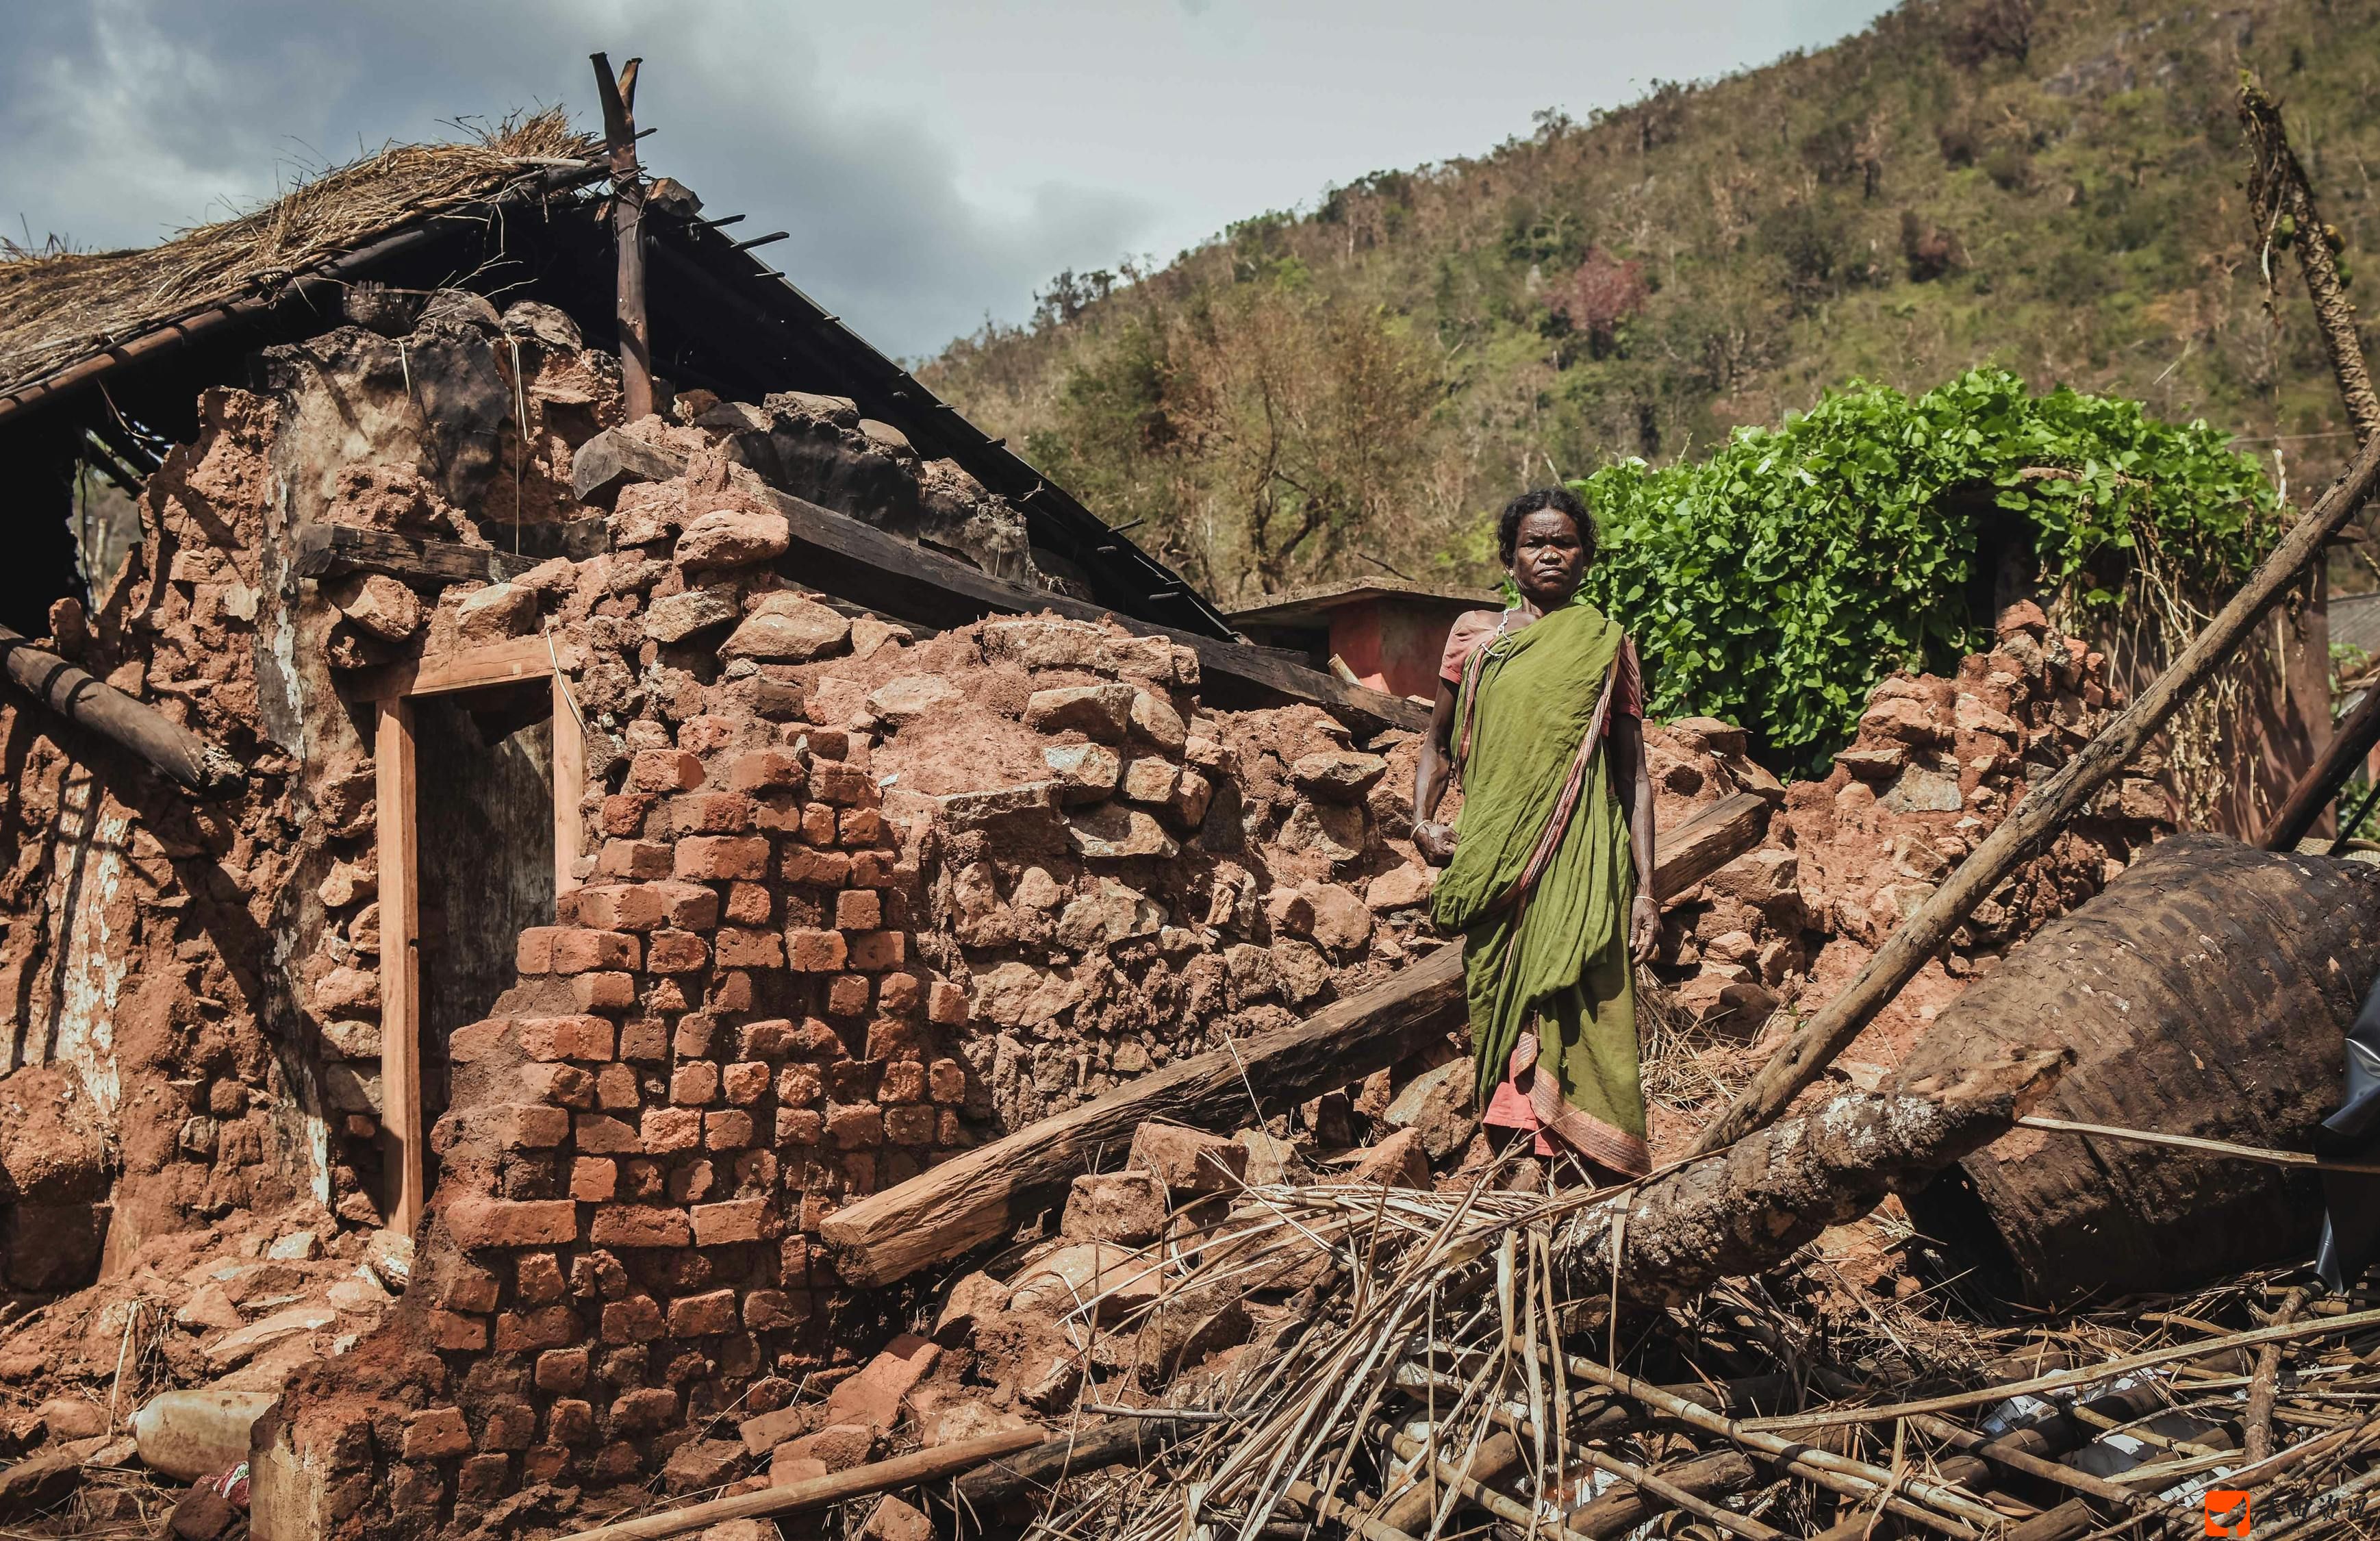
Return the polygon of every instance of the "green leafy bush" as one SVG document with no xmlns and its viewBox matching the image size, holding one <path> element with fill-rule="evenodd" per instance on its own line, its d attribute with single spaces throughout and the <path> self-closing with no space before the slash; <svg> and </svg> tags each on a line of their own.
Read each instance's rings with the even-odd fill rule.
<svg viewBox="0 0 2380 1541">
<path fill-rule="evenodd" d="M 1708 460 L 1660 469 L 1626 459 L 1573 484 L 1597 518 L 1603 549 L 1585 592 L 1634 631 L 1646 660 L 1655 711 L 1729 717 L 1754 732 L 1780 762 L 1814 763 L 1845 740 L 1875 682 L 1897 667 L 1942 671 L 1989 641 L 1988 622 L 1967 599 L 1978 556 L 1978 511 L 2004 510 L 2031 533 L 2042 593 L 2080 618 L 2113 613 L 2130 579 L 2149 571 L 2202 593 L 2235 584 L 2277 537 L 2275 497 L 2258 465 L 2201 422 L 2180 427 L 2149 419 L 2138 403 L 2058 389 L 2034 397 L 2009 372 L 1978 369 L 1915 398 L 1857 382 L 1778 429 L 1742 428 Z"/>
</svg>

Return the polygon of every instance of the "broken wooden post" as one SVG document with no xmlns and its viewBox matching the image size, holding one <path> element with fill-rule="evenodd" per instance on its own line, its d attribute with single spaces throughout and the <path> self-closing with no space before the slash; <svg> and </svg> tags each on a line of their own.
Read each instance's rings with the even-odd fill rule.
<svg viewBox="0 0 2380 1541">
<path fill-rule="evenodd" d="M 1803 1022 L 1694 1144 L 1694 1154 L 1712 1152 L 1772 1122 L 1924 965 L 1985 897 L 2046 842 L 2134 756 L 2228 660 L 2240 643 L 2319 556 L 2330 537 L 2362 508 L 2380 482 L 2380 440 L 2368 441 L 2346 472 L 2286 535 L 2183 653 L 2057 774 L 2028 796 L 1896 930 L 1848 986 Z"/>
<path fill-rule="evenodd" d="M 2260 236 L 2260 265 L 2269 286 L 2277 281 L 2272 266 L 2274 247 L 2293 244 L 2348 414 L 2359 442 L 2368 440 L 2380 427 L 2380 407 L 2357 334 L 2353 306 L 2346 298 L 2329 238 L 2333 230 L 2321 220 L 2305 174 L 2288 140 L 2277 104 L 2251 75 L 2242 73 L 2238 113 L 2253 158 L 2247 190 Z"/>
<path fill-rule="evenodd" d="M 119 746 L 176 784 L 209 799 L 236 795 L 246 787 L 246 773 L 226 752 L 206 742 L 170 719 L 55 654 L 37 648 L 18 632 L 0 627 L 0 657 L 11 680 L 53 712 Z"/>
<path fill-rule="evenodd" d="M 1177 1062 L 1075 1108 L 1037 1122 L 835 1212 L 820 1227 L 842 1277 L 856 1285 L 883 1285 L 1006 1234 L 1037 1205 L 1055 1203 L 1074 1176 L 1089 1169 L 1100 1152 L 1124 1149 L 1139 1123 L 1156 1117 L 1201 1127 L 1233 1128 L 1389 1067 L 1463 1024 L 1464 1012 L 1461 945 L 1439 947 L 1390 980 L 1335 1003 L 1305 1021 Z M 1766 803 L 1754 794 L 1740 794 L 1711 806 L 1659 840 L 1654 887 L 1660 896 L 1683 892 L 1756 844 L 1766 829 Z"/>
<path fill-rule="evenodd" d="M 615 81 L 605 53 L 591 54 L 602 114 L 612 183 L 613 218 L 618 252 L 616 307 L 625 420 L 633 422 L 654 412 L 646 300 L 642 221 L 646 195 L 637 155 L 633 102 L 640 57 L 628 60 Z"/>
<path fill-rule="evenodd" d="M 2269 290 L 2278 284 L 2272 264 L 2273 245 L 2294 242 L 2308 293 L 2333 366 L 2335 377 L 2359 446 L 2380 427 L 2380 397 L 2376 397 L 2355 325 L 2353 307 L 2348 300 L 2303 169 L 2289 145 L 2277 104 L 2248 76 L 2240 89 L 2240 115 L 2253 160 L 2248 189 L 2258 227 L 2260 262 Z M 2380 741 L 2380 690 L 2367 691 L 2355 711 L 2336 727 L 2327 747 L 2291 789 L 2258 842 L 2270 850 L 2295 850 L 2345 780 Z"/>
</svg>

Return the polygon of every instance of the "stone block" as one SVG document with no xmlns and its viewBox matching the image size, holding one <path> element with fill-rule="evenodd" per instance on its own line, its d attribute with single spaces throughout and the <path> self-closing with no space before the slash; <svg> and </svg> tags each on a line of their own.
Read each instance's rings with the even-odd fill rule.
<svg viewBox="0 0 2380 1541">
<path fill-rule="evenodd" d="M 1248 1152 L 1229 1138 L 1184 1126 L 1150 1120 L 1140 1124 L 1134 1133 L 1127 1163 L 1150 1172 L 1175 1197 L 1235 1191 L 1245 1183 Z"/>
<path fill-rule="evenodd" d="M 1074 1180 L 1062 1217 L 1062 1234 L 1076 1241 L 1107 1241 L 1133 1248 L 1148 1244 L 1161 1237 L 1169 1213 L 1167 1190 L 1153 1173 L 1142 1169 L 1118 1172 L 1083 1174 Z"/>
</svg>

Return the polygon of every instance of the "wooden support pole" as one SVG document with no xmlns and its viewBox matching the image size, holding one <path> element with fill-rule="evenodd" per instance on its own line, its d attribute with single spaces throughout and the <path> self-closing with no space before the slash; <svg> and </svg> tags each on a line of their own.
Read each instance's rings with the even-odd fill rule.
<svg viewBox="0 0 2380 1541">
<path fill-rule="evenodd" d="M 724 1522 L 815 1510 L 867 1496 L 913 1486 L 958 1473 L 1041 1443 L 1043 1431 L 1035 1426 L 919 1449 L 905 1455 L 772 1488 L 724 1498 L 576 1533 L 563 1541 L 661 1541 Z"/>
<path fill-rule="evenodd" d="M 0 661 L 11 681 L 55 713 L 117 745 L 176 785 L 206 797 L 232 796 L 246 788 L 246 773 L 226 754 L 152 708 L 139 702 L 56 654 L 36 648 L 21 635 L 0 626 Z"/>
<path fill-rule="evenodd" d="M 631 57 L 615 79 L 605 53 L 590 55 L 602 114 L 611 174 L 613 224 L 618 252 L 616 305 L 625 421 L 635 422 L 654 412 L 646 295 L 643 231 L 645 190 L 638 159 L 633 103 L 640 59 Z"/>
<path fill-rule="evenodd" d="M 554 890 L 557 899 L 580 886 L 575 870 L 581 841 L 581 801 L 585 794 L 586 766 L 584 731 L 565 675 L 557 670 L 552 676 L 552 774 L 553 792 Z"/>
<path fill-rule="evenodd" d="M 844 1278 L 857 1285 L 883 1285 L 1005 1234 L 1038 1205 L 1050 1204 L 1103 1151 L 1121 1151 L 1141 1121 L 1158 1117 L 1198 1126 L 1231 1128 L 1364 1078 L 1463 1026 L 1464 1016 L 1461 944 L 1441 945 L 1389 980 L 1326 1008 L 1304 1021 L 1184 1059 L 1080 1106 L 980 1146 L 841 1209 L 824 1220 L 821 1233 Z M 1766 804 L 1749 793 L 1715 804 L 1659 839 L 1654 878 L 1658 896 L 1683 892 L 1756 844 L 1766 829 Z"/>
<path fill-rule="evenodd" d="M 1947 944 L 1952 933 L 1998 884 L 2038 850 L 2156 735 L 2186 702 L 2224 666 L 2248 634 L 2317 559 L 2331 537 L 2360 511 L 2380 483 L 2380 440 L 2368 441 L 2346 472 L 2292 528 L 2174 663 L 2139 694 L 2051 778 L 2035 789 L 1893 933 L 1849 985 L 1803 1023 L 1723 1113 L 1698 1137 L 1691 1154 L 1706 1155 L 1774 1121 L 1918 971 Z"/>
<path fill-rule="evenodd" d="M 374 761 L 382 942 L 379 965 L 382 1003 L 382 1139 L 386 1158 L 384 1211 L 391 1229 L 410 1236 L 421 1218 L 425 1200 L 419 1026 L 419 894 L 414 724 L 411 707 L 403 698 L 391 696 L 377 702 Z"/>
<path fill-rule="evenodd" d="M 2366 755 L 2380 743 L 2380 685 L 2366 690 L 2355 707 L 2334 728 L 2328 744 L 2294 785 L 2259 838 L 2259 844 L 2267 850 L 2294 851 L 2345 782 L 2363 763 Z"/>
</svg>

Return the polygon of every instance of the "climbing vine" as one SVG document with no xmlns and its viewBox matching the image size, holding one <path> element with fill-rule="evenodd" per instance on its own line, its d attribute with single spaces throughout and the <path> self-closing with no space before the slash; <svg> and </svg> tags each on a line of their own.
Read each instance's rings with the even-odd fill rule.
<svg viewBox="0 0 2380 1541">
<path fill-rule="evenodd" d="M 2009 372 L 1984 368 L 1914 397 L 1856 382 L 1777 429 L 1742 428 L 1706 461 L 1657 468 L 1632 458 L 1573 484 L 1597 519 L 1603 549 L 1585 592 L 1635 632 L 1652 672 L 1653 709 L 1727 717 L 1752 730 L 1783 762 L 1815 762 L 1847 738 L 1873 684 L 1897 667 L 1949 672 L 1961 654 L 1989 644 L 1991 618 L 1970 604 L 1983 527 L 1997 509 L 2030 542 L 2044 600 L 2070 627 L 2140 625 L 2145 587 L 2158 591 L 2147 620 L 2159 632 L 2188 627 L 2202 607 L 2189 599 L 2235 585 L 2278 536 L 2277 503 L 2259 466 L 2201 422 L 2180 426 L 2150 419 L 2136 402 L 2058 389 L 2035 397 Z"/>
</svg>

